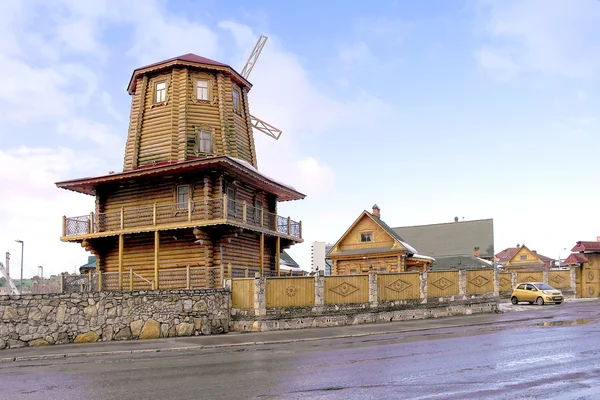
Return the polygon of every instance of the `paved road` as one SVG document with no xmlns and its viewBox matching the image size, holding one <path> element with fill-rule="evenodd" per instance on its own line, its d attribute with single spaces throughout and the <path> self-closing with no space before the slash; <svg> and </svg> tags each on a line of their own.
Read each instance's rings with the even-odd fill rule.
<svg viewBox="0 0 600 400">
<path fill-rule="evenodd" d="M 194 350 L 188 352 L 146 353 L 4 363 L 0 364 L 0 399 L 104 399 L 217 399 L 486 399 L 545 398 L 568 399 L 600 399 L 600 302 L 573 302 L 557 306 L 516 306 L 519 322 L 507 322 L 507 314 L 468 317 L 475 323 L 481 318 L 487 325 L 432 329 L 422 332 L 410 332 L 281 344 Z"/>
</svg>

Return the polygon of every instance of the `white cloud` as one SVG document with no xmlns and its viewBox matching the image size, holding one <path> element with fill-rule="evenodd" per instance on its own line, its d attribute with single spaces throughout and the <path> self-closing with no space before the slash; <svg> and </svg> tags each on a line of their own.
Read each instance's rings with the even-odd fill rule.
<svg viewBox="0 0 600 400">
<path fill-rule="evenodd" d="M 537 71 L 560 74 L 568 76 L 592 76 L 600 72 L 600 45 L 596 39 L 600 34 L 600 2 L 593 0 L 574 0 L 570 1 L 552 0 L 493 1 L 479 1 L 482 14 L 486 20 L 485 25 L 490 44 L 485 46 L 476 53 L 487 50 L 487 57 L 477 57 L 484 67 L 513 69 L 516 65 L 520 71 Z M 498 59 L 490 63 L 491 54 L 501 57 L 502 61 Z M 483 64 L 487 59 L 488 65 Z"/>
</svg>

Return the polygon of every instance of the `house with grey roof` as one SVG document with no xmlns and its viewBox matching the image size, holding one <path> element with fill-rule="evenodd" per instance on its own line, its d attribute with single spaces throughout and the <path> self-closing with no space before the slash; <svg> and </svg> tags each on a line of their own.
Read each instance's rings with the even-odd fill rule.
<svg viewBox="0 0 600 400">
<path fill-rule="evenodd" d="M 437 261 L 432 265 L 431 270 L 450 269 L 469 269 L 492 268 L 494 259 L 493 219 L 484 219 L 468 221 L 460 221 L 456 216 L 453 222 L 392 228 L 394 231 L 421 252 L 434 257 Z"/>
</svg>

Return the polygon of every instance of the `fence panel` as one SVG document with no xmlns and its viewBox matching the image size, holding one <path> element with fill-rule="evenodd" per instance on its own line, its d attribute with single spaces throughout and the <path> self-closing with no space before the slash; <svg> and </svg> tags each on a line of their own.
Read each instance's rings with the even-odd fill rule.
<svg viewBox="0 0 600 400">
<path fill-rule="evenodd" d="M 500 288 L 499 289 L 500 293 L 511 293 L 513 288 L 512 281 L 512 273 L 501 272 L 503 273 L 499 273 L 499 284 Z"/>
<path fill-rule="evenodd" d="M 184 267 L 183 268 L 179 267 L 180 268 L 171 268 L 159 269 L 159 287 L 161 290 L 178 289 L 188 289 L 188 268 Z"/>
<path fill-rule="evenodd" d="M 237 278 L 232 280 L 232 307 L 240 309 L 250 309 L 254 307 L 254 278 Z"/>
<path fill-rule="evenodd" d="M 340 304 L 363 303 L 367 303 L 369 299 L 368 282 L 369 278 L 368 275 L 346 275 L 344 276 L 330 276 L 324 277 L 325 304 Z"/>
<path fill-rule="evenodd" d="M 517 283 L 526 282 L 543 282 L 543 272 L 539 271 L 518 271 L 517 274 Z"/>
<path fill-rule="evenodd" d="M 388 301 L 412 299 L 420 299 L 420 273 L 398 273 L 394 274 L 377 274 L 378 297 L 378 301 Z"/>
<path fill-rule="evenodd" d="M 471 294 L 494 293 L 494 271 L 490 269 L 484 270 L 468 270 L 466 278 L 466 294 Z"/>
<path fill-rule="evenodd" d="M 555 288 L 560 289 L 571 289 L 571 280 L 570 271 L 564 270 L 558 271 L 549 271 L 548 276 L 548 284 Z"/>
<path fill-rule="evenodd" d="M 60 277 L 63 279 L 63 293 L 73 293 L 82 292 L 97 291 L 97 286 L 90 289 L 89 275 L 65 275 Z"/>
<path fill-rule="evenodd" d="M 427 285 L 428 288 L 427 297 L 442 297 L 455 295 L 459 295 L 459 271 L 436 271 L 427 273 Z"/>
<path fill-rule="evenodd" d="M 289 278 L 273 277 L 271 278 L 266 278 L 266 307 L 280 307 L 303 306 L 314 306 L 314 277 L 295 277 Z"/>
</svg>

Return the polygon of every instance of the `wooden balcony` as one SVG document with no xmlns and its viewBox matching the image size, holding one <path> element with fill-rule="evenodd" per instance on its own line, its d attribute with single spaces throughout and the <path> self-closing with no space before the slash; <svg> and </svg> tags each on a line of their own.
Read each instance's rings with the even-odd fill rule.
<svg viewBox="0 0 600 400">
<path fill-rule="evenodd" d="M 187 203 L 161 204 L 156 203 L 150 206 L 131 208 L 122 208 L 118 211 L 73 217 L 63 217 L 62 241 L 76 241 L 89 238 L 140 232 L 146 232 L 164 229 L 174 229 L 190 227 L 228 224 L 291 239 L 295 241 L 302 241 L 302 224 L 292 220 L 250 205 L 243 201 L 236 201 L 223 197 L 199 201 L 191 201 Z"/>
</svg>

